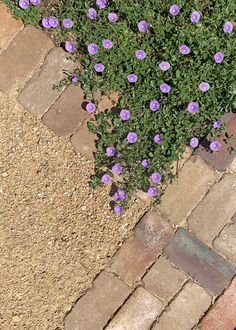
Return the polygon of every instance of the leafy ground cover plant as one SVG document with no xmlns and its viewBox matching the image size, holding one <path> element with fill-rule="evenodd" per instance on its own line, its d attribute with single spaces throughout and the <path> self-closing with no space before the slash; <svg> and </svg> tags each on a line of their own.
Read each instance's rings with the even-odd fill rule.
<svg viewBox="0 0 236 330">
<path fill-rule="evenodd" d="M 50 10 L 38 0 L 3 0 L 13 9 L 15 14 L 27 23 L 38 24 L 51 32 L 70 54 L 81 62 L 83 68 L 67 78 L 67 82 L 80 83 L 90 98 L 86 110 L 95 116 L 96 121 L 89 123 L 90 130 L 98 135 L 97 150 L 95 155 L 97 170 L 91 182 L 91 186 L 95 187 L 101 184 L 111 184 L 117 175 L 121 176 L 122 180 L 113 196 L 115 204 L 114 210 L 119 215 L 135 190 L 145 190 L 151 197 L 159 199 L 163 187 L 172 177 L 171 168 L 173 161 L 178 160 L 187 143 L 194 149 L 198 146 L 200 140 L 210 132 L 210 150 L 215 153 L 222 147 L 216 137 L 221 133 L 223 126 L 220 120 L 223 114 L 235 108 L 236 100 L 236 74 L 235 57 L 236 53 L 235 26 L 236 3 L 230 0 L 212 1 L 208 0 L 188 1 L 178 0 L 175 4 L 171 1 L 151 0 L 120 0 L 112 1 L 100 0 L 94 1 L 62 0 L 55 9 Z M 121 96 L 116 108 L 97 113 L 93 95 L 98 89 L 107 94 L 113 91 L 119 92 Z"/>
</svg>

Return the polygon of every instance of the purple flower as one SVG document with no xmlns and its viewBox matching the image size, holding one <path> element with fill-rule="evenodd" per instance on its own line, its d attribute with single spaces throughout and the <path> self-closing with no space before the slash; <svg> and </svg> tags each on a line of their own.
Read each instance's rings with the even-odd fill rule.
<svg viewBox="0 0 236 330">
<path fill-rule="evenodd" d="M 89 8 L 88 12 L 87 17 L 92 20 L 95 20 L 97 16 L 97 12 L 95 8 Z"/>
<path fill-rule="evenodd" d="M 213 128 L 215 129 L 219 129 L 221 127 L 222 123 L 220 120 L 218 120 L 213 123 Z"/>
<path fill-rule="evenodd" d="M 146 159 L 144 159 L 144 161 L 143 159 L 141 163 L 144 168 L 149 168 L 150 164 L 150 161 Z"/>
<path fill-rule="evenodd" d="M 132 144 L 134 144 L 138 139 L 138 138 L 137 134 L 133 132 L 129 132 L 127 136 L 127 141 Z"/>
<path fill-rule="evenodd" d="M 191 113 L 197 113 L 199 110 L 199 104 L 196 102 L 190 102 L 187 107 L 188 112 Z"/>
<path fill-rule="evenodd" d="M 195 11 L 191 13 L 190 19 L 193 24 L 197 24 L 199 21 L 201 17 L 200 13 L 196 11 Z"/>
<path fill-rule="evenodd" d="M 87 104 L 86 107 L 87 112 L 92 113 L 94 113 L 96 110 L 96 105 L 93 103 L 91 102 Z"/>
<path fill-rule="evenodd" d="M 127 198 L 128 194 L 127 193 L 124 189 L 119 189 L 113 196 L 113 198 L 115 202 L 119 202 Z"/>
<path fill-rule="evenodd" d="M 146 57 L 146 53 L 142 50 L 137 50 L 135 53 L 136 58 L 141 60 L 145 58 Z"/>
<path fill-rule="evenodd" d="M 215 152 L 219 151 L 221 149 L 221 145 L 219 141 L 215 140 L 213 141 L 212 141 L 210 145 L 210 149 Z"/>
<path fill-rule="evenodd" d="M 215 62 L 219 64 L 220 62 L 221 64 L 224 59 L 224 54 L 221 52 L 217 52 L 214 56 L 214 58 Z"/>
<path fill-rule="evenodd" d="M 179 48 L 180 53 L 182 53 L 184 55 L 188 55 L 190 52 L 190 48 L 186 45 L 181 45 Z"/>
<path fill-rule="evenodd" d="M 112 182 L 112 179 L 108 174 L 104 174 L 101 179 L 101 182 L 104 184 L 108 184 Z"/>
<path fill-rule="evenodd" d="M 70 19 L 64 19 L 63 22 L 63 26 L 68 29 L 72 28 L 73 26 L 73 21 Z"/>
<path fill-rule="evenodd" d="M 109 13 L 108 16 L 108 20 L 112 23 L 118 22 L 117 21 L 119 18 L 117 14 L 112 12 L 113 13 Z"/>
<path fill-rule="evenodd" d="M 113 46 L 113 44 L 111 40 L 107 39 L 105 40 L 103 40 L 102 44 L 103 42 L 103 47 L 107 49 L 111 49 Z"/>
<path fill-rule="evenodd" d="M 152 100 L 149 105 L 150 110 L 154 112 L 158 110 L 160 107 L 160 103 L 156 100 Z"/>
<path fill-rule="evenodd" d="M 39 6 L 41 2 L 41 0 L 30 0 L 31 4 L 35 6 Z"/>
<path fill-rule="evenodd" d="M 76 47 L 75 48 L 75 43 L 71 41 L 66 41 L 65 44 L 65 48 L 67 52 L 72 53 L 75 51 Z"/>
<path fill-rule="evenodd" d="M 207 83 L 205 82 L 203 82 L 199 84 L 199 89 L 204 92 L 208 91 L 210 87 L 211 86 Z"/>
<path fill-rule="evenodd" d="M 87 48 L 90 55 L 94 55 L 98 53 L 98 46 L 94 43 L 90 43 L 92 44 L 89 44 Z"/>
<path fill-rule="evenodd" d="M 155 134 L 154 141 L 156 144 L 161 145 L 163 141 L 162 136 L 159 134 L 157 134 L 156 136 Z"/>
<path fill-rule="evenodd" d="M 130 83 L 134 83 L 137 82 L 138 78 L 135 74 L 129 74 L 127 77 L 127 78 Z"/>
<path fill-rule="evenodd" d="M 107 1 L 105 0 L 96 0 L 96 5 L 101 9 L 102 9 L 106 8 L 107 4 Z"/>
<path fill-rule="evenodd" d="M 19 2 L 19 6 L 20 8 L 26 10 L 24 9 L 28 9 L 29 5 L 30 5 L 29 0 L 20 0 Z"/>
<path fill-rule="evenodd" d="M 160 85 L 160 89 L 162 93 L 166 93 L 165 94 L 170 92 L 171 88 L 168 84 L 164 83 Z"/>
<path fill-rule="evenodd" d="M 159 192 L 158 189 L 155 188 L 155 187 L 151 187 L 147 190 L 149 191 L 147 192 L 150 197 L 156 197 L 157 196 Z"/>
<path fill-rule="evenodd" d="M 45 17 L 47 18 L 43 18 L 42 21 L 42 25 L 43 27 L 48 29 L 51 28 L 51 27 L 49 23 L 49 18 Z"/>
<path fill-rule="evenodd" d="M 49 23 L 51 27 L 56 28 L 58 26 L 59 22 L 57 18 L 55 17 L 50 17 L 49 19 Z"/>
<path fill-rule="evenodd" d="M 190 141 L 190 145 L 192 148 L 196 148 L 199 144 L 199 142 L 198 138 L 194 137 L 193 138 L 192 137 Z"/>
<path fill-rule="evenodd" d="M 80 79 L 78 76 L 73 76 L 72 78 L 72 82 L 76 84 L 77 83 L 81 80 Z"/>
<path fill-rule="evenodd" d="M 99 73 L 103 72 L 105 68 L 105 66 L 101 63 L 97 63 L 99 64 L 95 64 L 94 67 L 95 71 Z"/>
<path fill-rule="evenodd" d="M 158 172 L 154 172 L 150 177 L 151 180 L 154 184 L 159 183 L 160 183 L 162 178 L 160 173 Z"/>
<path fill-rule="evenodd" d="M 170 63 L 168 62 L 163 61 L 163 63 L 162 61 L 159 65 L 159 67 L 162 71 L 166 71 L 170 69 Z"/>
<path fill-rule="evenodd" d="M 115 164 L 112 168 L 112 172 L 115 174 L 119 175 L 123 172 L 123 168 L 121 164 Z"/>
<path fill-rule="evenodd" d="M 106 150 L 106 155 L 110 157 L 111 157 L 115 156 L 116 152 L 115 148 L 113 147 L 107 147 Z"/>
<path fill-rule="evenodd" d="M 228 21 L 228 22 L 225 23 L 223 27 L 224 32 L 227 33 L 231 33 L 233 31 L 233 27 L 234 27 L 232 23 Z"/>
<path fill-rule="evenodd" d="M 125 121 L 129 120 L 130 116 L 130 111 L 126 109 L 122 109 L 120 113 L 120 118 L 124 121 Z"/>
<path fill-rule="evenodd" d="M 180 10 L 181 9 L 177 6 L 179 5 L 174 4 L 172 5 L 171 5 L 169 9 L 169 13 L 173 16 L 177 16 L 179 14 Z"/>
<path fill-rule="evenodd" d="M 122 206 L 118 205 L 117 204 L 114 208 L 114 212 L 118 215 L 121 215 L 122 214 L 124 210 L 123 210 Z"/>
<path fill-rule="evenodd" d="M 139 32 L 146 32 L 146 30 L 147 30 L 149 26 L 147 22 L 145 21 L 140 21 L 138 24 L 138 28 Z"/>
</svg>

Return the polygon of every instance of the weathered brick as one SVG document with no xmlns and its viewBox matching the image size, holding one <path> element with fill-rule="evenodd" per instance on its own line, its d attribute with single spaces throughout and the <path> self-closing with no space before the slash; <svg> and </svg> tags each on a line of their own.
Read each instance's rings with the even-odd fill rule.
<svg viewBox="0 0 236 330">
<path fill-rule="evenodd" d="M 232 224 L 227 226 L 222 230 L 220 234 L 216 239 L 213 244 L 214 248 L 223 255 L 235 265 L 236 265 L 236 222 Z"/>
<path fill-rule="evenodd" d="M 0 82 L 0 90 L 4 92 L 8 91 L 11 87 L 25 84 L 32 74 L 40 65 L 43 61 L 46 55 L 54 45 L 50 38 L 45 34 L 41 31 L 33 27 L 27 27 L 20 31 L 4 52 L 0 56 L 0 65 L 1 69 Z"/>
<path fill-rule="evenodd" d="M 0 3 L 0 53 L 7 48 L 7 47 L 14 38 L 23 27 L 23 24 L 21 20 L 17 20 L 13 18 L 7 7 L 4 4 Z"/>
<path fill-rule="evenodd" d="M 96 141 L 97 140 L 97 136 L 96 135 L 91 133 L 88 129 L 87 124 L 90 119 L 91 118 L 86 118 L 83 123 L 77 131 L 75 132 L 71 138 L 71 142 L 74 149 L 76 153 L 79 153 L 85 156 L 87 159 L 94 160 L 94 156 L 93 154 L 96 150 L 95 140 Z"/>
<path fill-rule="evenodd" d="M 190 216 L 188 220 L 189 225 L 193 232 L 208 245 L 211 245 L 212 242 L 225 225 L 230 222 L 233 215 L 236 211 L 236 175 L 226 175 L 222 180 L 214 185 L 212 189 L 204 199 L 197 207 Z"/>
<path fill-rule="evenodd" d="M 170 262 L 163 257 L 159 257 L 159 258 L 156 262 L 151 268 L 148 272 L 143 279 L 144 287 L 151 292 L 156 296 L 160 298 L 166 302 L 166 303 L 170 301 L 174 295 L 176 295 L 188 278 L 185 274 L 172 266 Z"/>
<path fill-rule="evenodd" d="M 228 284 L 236 272 L 236 270 L 233 265 L 215 252 L 185 229 L 180 228 L 176 233 L 167 246 L 164 251 L 164 255 L 172 262 L 198 282 L 202 286 L 206 288 L 215 295 L 219 295 Z"/>
<path fill-rule="evenodd" d="M 177 224 L 183 221 L 192 210 L 206 193 L 215 181 L 218 176 L 216 172 L 209 168 L 204 161 L 203 161 L 198 157 L 194 156 L 189 159 L 180 171 L 179 176 L 175 181 L 166 188 L 162 201 L 159 207 L 160 209 L 173 224 Z"/>
<path fill-rule="evenodd" d="M 48 55 L 45 60 L 43 65 L 39 72 L 35 73 L 31 80 L 29 82 L 18 97 L 18 101 L 30 112 L 35 116 L 41 116 L 52 106 L 63 90 L 62 88 L 58 89 L 54 88 L 53 87 L 66 77 L 64 70 L 68 71 L 73 70 L 77 64 L 67 59 L 68 55 L 63 49 L 59 48 L 54 48 Z"/>
<path fill-rule="evenodd" d="M 65 330 L 101 330 L 107 323 L 112 316 L 115 311 L 121 306 L 132 290 L 127 285 L 122 282 L 116 277 L 111 274 L 106 272 L 103 272 L 94 280 L 92 289 L 86 292 L 84 296 L 81 297 L 72 309 L 65 319 Z"/>
<path fill-rule="evenodd" d="M 147 291 L 143 287 L 137 288 L 127 301 L 122 307 L 110 323 L 105 329 L 108 330 L 148 330 L 156 318 L 161 312 L 163 308 L 162 302 Z"/>
<path fill-rule="evenodd" d="M 110 267 L 113 272 L 117 274 L 126 282 L 130 284 L 133 284 L 141 279 L 145 272 L 157 258 L 162 249 L 165 247 L 173 233 L 172 227 L 156 212 L 148 212 L 139 222 L 134 231 L 134 238 L 126 241 L 114 256 Z"/>
<path fill-rule="evenodd" d="M 200 327 L 201 330 L 235 330 L 236 326 L 236 276 L 230 286 L 226 289 L 224 293 L 217 301 L 209 311 L 205 317 L 204 317 Z"/>
<path fill-rule="evenodd" d="M 195 283 L 191 282 L 188 282 L 173 301 L 171 303 L 161 316 L 156 325 L 151 330 L 168 330 L 172 329 L 177 330 L 190 330 L 196 324 L 197 324 L 202 315 L 206 312 L 211 303 L 211 298 L 209 294 L 202 288 Z"/>
<path fill-rule="evenodd" d="M 51 129 L 59 136 L 70 134 L 70 135 L 74 133 L 83 122 L 86 117 L 88 117 L 88 113 L 82 108 L 82 104 L 84 101 L 84 94 L 82 89 L 78 86 L 70 85 L 66 89 L 61 95 L 50 109 L 43 115 L 42 121 L 45 125 Z"/>
<path fill-rule="evenodd" d="M 213 166 L 220 171 L 224 171 L 226 167 L 230 164 L 233 159 L 235 155 L 234 153 L 230 153 L 228 149 L 229 145 L 224 142 L 225 137 L 223 136 L 217 139 L 219 140 L 222 146 L 219 152 L 210 152 L 209 147 L 209 142 L 205 140 L 204 142 L 203 140 L 203 145 L 198 148 L 197 153 L 204 159 Z M 235 148 L 236 146 L 236 113 L 228 113 L 223 117 L 222 121 L 225 123 L 227 132 L 229 136 L 233 135 L 231 139 L 232 146 Z"/>
<path fill-rule="evenodd" d="M 228 172 L 232 173 L 236 173 L 236 156 L 235 156 L 232 161 L 228 166 L 227 168 Z"/>
<path fill-rule="evenodd" d="M 179 173 L 179 172 L 183 166 L 188 160 L 193 153 L 193 149 L 189 147 L 186 147 L 186 148 L 181 157 L 182 158 L 177 161 L 173 162 L 172 167 L 172 171 L 173 175 L 178 175 Z"/>
</svg>

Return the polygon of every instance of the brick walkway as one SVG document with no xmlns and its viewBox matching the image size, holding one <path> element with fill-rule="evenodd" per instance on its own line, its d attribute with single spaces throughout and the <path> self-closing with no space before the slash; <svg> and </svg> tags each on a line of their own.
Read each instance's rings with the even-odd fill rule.
<svg viewBox="0 0 236 330">
<path fill-rule="evenodd" d="M 220 152 L 211 154 L 201 147 L 197 150 L 196 155 L 190 155 L 188 150 L 177 179 L 167 187 L 161 204 L 145 214 L 134 229 L 132 237 L 125 242 L 113 257 L 109 265 L 94 279 L 93 286 L 78 300 L 65 318 L 65 330 L 150 330 L 189 330 L 193 329 L 210 330 L 234 330 L 236 326 L 236 171 L 236 158 L 228 152 L 222 139 L 223 148 Z M 15 88 L 18 93 L 18 101 L 35 116 L 40 117 L 45 125 L 59 136 L 67 135 L 76 151 L 93 160 L 94 138 L 88 131 L 87 122 L 90 116 L 83 110 L 84 98 L 83 91 L 77 87 L 71 86 L 59 91 L 52 87 L 64 77 L 63 70 L 74 70 L 75 64 L 67 59 L 67 54 L 61 49 L 56 47 L 53 43 L 43 32 L 32 27 L 24 27 L 22 23 L 13 19 L 7 11 L 5 6 L 0 3 L 0 92 L 6 92 Z M 97 94 L 97 99 L 99 112 L 117 103 L 117 94 L 105 97 Z M 235 135 L 232 140 L 236 148 L 236 114 L 230 113 L 224 119 L 229 132 Z"/>
</svg>

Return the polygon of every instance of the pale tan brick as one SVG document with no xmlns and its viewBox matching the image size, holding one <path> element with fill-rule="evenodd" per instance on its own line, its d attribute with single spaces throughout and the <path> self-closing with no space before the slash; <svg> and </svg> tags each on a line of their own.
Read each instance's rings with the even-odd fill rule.
<svg viewBox="0 0 236 330">
<path fill-rule="evenodd" d="M 188 220 L 189 225 L 193 232 L 208 245 L 211 245 L 212 242 L 225 225 L 230 222 L 232 217 L 236 211 L 236 175 L 225 175 L 220 182 L 216 183 L 212 189 L 204 199 L 193 212 L 190 216 Z"/>
<path fill-rule="evenodd" d="M 197 324 L 202 315 L 206 312 L 211 303 L 211 298 L 209 294 L 202 288 L 196 284 L 192 282 L 188 282 L 176 297 L 171 303 L 161 316 L 157 324 L 153 328 L 152 330 L 168 330 L 172 329 L 177 330 L 190 330 L 193 326 Z"/>
<path fill-rule="evenodd" d="M 108 330 L 148 330 L 153 322 L 156 318 L 161 312 L 163 308 L 162 302 L 147 291 L 141 287 L 136 290 L 122 307 L 111 322 L 105 329 Z"/>
<path fill-rule="evenodd" d="M 59 48 L 54 48 L 48 55 L 45 60 L 44 63 L 39 72 L 35 73 L 35 74 L 18 97 L 18 101 L 30 112 L 35 116 L 41 117 L 54 103 L 64 90 L 62 88 L 58 89 L 52 88 L 57 84 L 66 77 L 64 71 L 69 71 L 75 69 L 76 65 L 77 64 L 67 59 L 68 55 L 63 49 Z"/>
<path fill-rule="evenodd" d="M 121 306 L 132 290 L 127 285 L 122 282 L 116 277 L 111 274 L 106 272 L 103 272 L 94 280 L 92 289 L 86 292 L 84 296 L 81 297 L 72 309 L 70 313 L 66 316 L 65 321 L 65 330 L 101 330 L 107 323 L 112 316 L 115 311 Z"/>
<path fill-rule="evenodd" d="M 144 277 L 143 281 L 145 288 L 151 292 L 156 296 L 160 298 L 166 302 L 166 303 L 170 301 L 174 295 L 176 295 L 188 278 L 185 274 L 172 266 L 170 262 L 163 257 L 160 257 Z"/>
<path fill-rule="evenodd" d="M 217 237 L 213 243 L 214 248 L 229 260 L 235 265 L 236 265 L 236 223 L 234 223 L 227 226 L 223 229 L 218 237 Z"/>
<path fill-rule="evenodd" d="M 175 161 L 172 165 L 172 172 L 174 175 L 178 175 L 179 173 L 179 172 L 183 166 L 188 160 L 192 154 L 193 153 L 193 149 L 189 147 L 186 147 L 186 148 L 183 153 L 180 159 L 181 160 Z"/>
<path fill-rule="evenodd" d="M 0 3 L 0 53 L 7 48 L 10 43 L 18 33 L 23 27 L 23 24 L 21 20 L 17 20 L 14 18 L 12 16 L 8 9 L 4 4 Z"/>
<path fill-rule="evenodd" d="M 194 156 L 189 159 L 180 171 L 179 176 L 175 181 L 166 188 L 162 201 L 159 208 L 163 213 L 173 224 L 177 224 L 183 221 L 187 216 L 194 208 L 203 197 L 211 186 L 212 186 L 219 175 L 217 172 L 212 169 L 203 161 L 198 156 Z"/>
<path fill-rule="evenodd" d="M 0 56 L 0 66 L 1 70 L 0 81 L 0 91 L 6 92 L 15 85 L 19 87 L 20 86 L 24 85 L 33 73 L 42 63 L 46 55 L 54 45 L 50 38 L 46 34 L 39 30 L 33 27 L 27 27 L 20 31 L 4 52 Z"/>
</svg>

